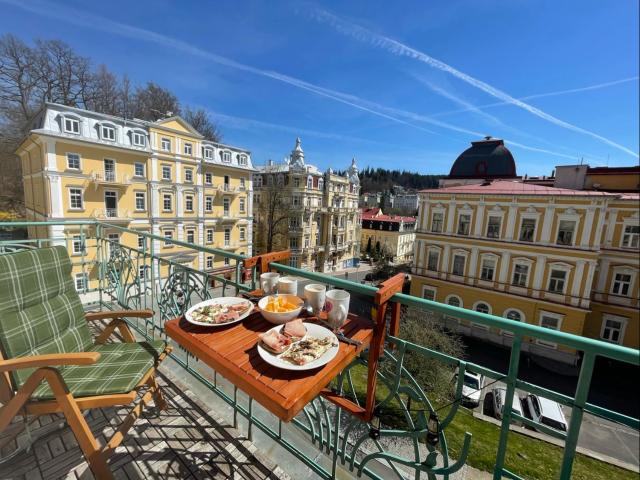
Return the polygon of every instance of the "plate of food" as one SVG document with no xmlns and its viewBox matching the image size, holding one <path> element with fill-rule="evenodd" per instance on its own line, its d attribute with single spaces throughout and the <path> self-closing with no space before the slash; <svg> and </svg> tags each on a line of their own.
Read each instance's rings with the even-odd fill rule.
<svg viewBox="0 0 640 480">
<path fill-rule="evenodd" d="M 221 297 L 201 302 L 193 306 L 184 314 L 187 321 L 193 324 L 201 326 L 222 326 L 232 324 L 240 321 L 247 317 L 253 310 L 253 305 L 249 300 L 236 297 Z"/>
<path fill-rule="evenodd" d="M 339 349 L 338 339 L 329 329 L 313 323 L 305 323 L 300 319 L 275 327 L 260 335 L 260 340 L 257 345 L 258 352 L 265 362 L 282 369 L 298 371 L 314 369 L 326 365 L 335 357 Z"/>
</svg>

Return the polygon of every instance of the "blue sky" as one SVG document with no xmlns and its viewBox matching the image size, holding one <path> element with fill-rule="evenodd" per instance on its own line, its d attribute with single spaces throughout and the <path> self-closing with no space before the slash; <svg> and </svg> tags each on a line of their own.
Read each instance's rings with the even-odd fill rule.
<svg viewBox="0 0 640 480">
<path fill-rule="evenodd" d="M 455 157 L 483 134 L 504 138 L 515 157 L 519 174 L 549 174 L 555 165 L 583 162 L 594 165 L 637 165 L 639 145 L 639 105 L 638 82 L 639 34 L 637 1 L 533 1 L 515 0 L 412 2 L 365 1 L 316 3 L 239 1 L 220 2 L 170 1 L 59 2 L 0 0 L 0 33 L 11 32 L 30 42 L 36 38 L 60 38 L 83 54 L 140 84 L 150 79 L 173 90 L 184 103 L 208 109 L 221 126 L 225 142 L 251 149 L 256 164 L 262 164 L 269 158 L 280 161 L 293 147 L 295 136 L 301 136 L 308 161 L 324 168 L 344 169 L 354 155 L 359 165 L 406 169 L 429 173 L 447 173 Z"/>
</svg>

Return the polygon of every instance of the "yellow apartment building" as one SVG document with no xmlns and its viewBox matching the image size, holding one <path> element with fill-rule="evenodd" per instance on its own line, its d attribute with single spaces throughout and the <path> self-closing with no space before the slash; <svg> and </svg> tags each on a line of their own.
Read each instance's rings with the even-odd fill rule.
<svg viewBox="0 0 640 480">
<path fill-rule="evenodd" d="M 290 248 L 291 252 L 290 265 L 314 271 L 329 272 L 355 266 L 359 259 L 360 235 L 360 226 L 358 215 L 359 180 L 357 167 L 354 158 L 345 175 L 337 175 L 330 167 L 326 172 L 322 172 L 315 166 L 306 163 L 299 137 L 293 150 L 283 163 L 275 163 L 270 161 L 264 166 L 257 167 L 258 172 L 254 176 L 255 196 L 255 216 L 258 224 L 264 225 L 264 218 L 269 209 L 268 202 L 274 203 L 272 191 L 275 188 L 282 192 L 282 200 L 288 212 L 288 226 L 286 235 L 277 237 L 273 250 Z M 266 246 L 265 234 L 266 228 L 256 229 L 254 242 L 257 253 L 261 253 Z"/>
<path fill-rule="evenodd" d="M 598 190 L 587 189 L 590 181 L 586 165 L 584 178 L 566 188 L 547 186 L 513 180 L 494 179 L 482 167 L 480 175 L 488 177 L 478 183 L 470 180 L 478 169 L 474 162 L 491 163 L 494 159 L 485 151 L 462 157 L 463 164 L 453 165 L 451 178 L 464 178 L 464 172 L 472 172 L 459 185 L 421 191 L 411 291 L 413 295 L 566 332 L 639 348 L 640 264 L 639 168 L 621 169 L 608 173 L 596 172 L 599 176 L 608 178 L 608 183 L 598 178 Z M 449 324 L 465 334 L 480 337 L 499 344 L 510 344 L 510 334 L 463 321 L 448 319 Z M 547 342 L 528 340 L 523 348 L 533 353 L 569 363 L 575 363 L 579 357 L 575 352 Z M 505 176 L 516 171 L 506 163 Z M 560 184 L 568 179 L 558 168 Z M 615 185 L 634 191 L 616 191 Z"/>
<path fill-rule="evenodd" d="M 388 256 L 393 263 L 397 264 L 410 263 L 413 259 L 416 219 L 415 217 L 395 215 L 385 215 L 380 207 L 362 209 L 361 216 L 361 251 L 374 250 L 378 248 Z"/>
<path fill-rule="evenodd" d="M 205 140 L 191 125 L 178 116 L 151 122 L 120 118 L 48 102 L 35 120 L 29 133 L 17 150 L 22 166 L 27 220 L 37 221 L 76 220 L 99 220 L 166 238 L 148 245 L 142 236 L 111 229 L 104 232 L 112 242 L 149 251 L 153 248 L 154 254 L 196 268 L 213 272 L 226 272 L 230 267 L 226 260 L 171 244 L 172 239 L 223 249 L 235 253 L 252 255 L 252 165 L 250 151 Z M 32 238 L 67 237 L 70 254 L 91 266 L 85 278 L 78 267 L 75 272 L 77 289 L 97 287 L 96 240 L 83 240 L 96 234 L 76 226 L 50 226 L 47 232 L 29 232 Z"/>
</svg>

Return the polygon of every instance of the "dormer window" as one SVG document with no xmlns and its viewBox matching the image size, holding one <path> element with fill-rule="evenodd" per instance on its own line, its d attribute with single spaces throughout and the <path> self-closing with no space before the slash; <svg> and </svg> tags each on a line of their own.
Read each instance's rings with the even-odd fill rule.
<svg viewBox="0 0 640 480">
<path fill-rule="evenodd" d="M 231 152 L 227 151 L 222 151 L 224 152 L 221 152 L 222 161 L 225 163 L 230 163 L 231 161 Z"/>
<path fill-rule="evenodd" d="M 101 125 L 100 128 L 100 138 L 103 140 L 108 141 L 115 142 L 116 136 L 116 132 L 114 127 L 107 125 Z"/>
<path fill-rule="evenodd" d="M 243 154 L 240 154 L 238 158 L 239 165 L 244 166 L 248 165 L 247 164 L 247 155 Z"/>
<path fill-rule="evenodd" d="M 209 160 L 211 160 L 213 157 L 213 149 L 209 147 L 203 147 L 203 155 L 204 159 Z"/>
<path fill-rule="evenodd" d="M 132 143 L 134 146 L 141 147 L 145 147 L 146 145 L 146 136 L 144 133 L 137 131 L 133 131 L 132 134 Z"/>
<path fill-rule="evenodd" d="M 71 117 L 64 117 L 63 122 L 63 128 L 65 133 L 69 133 L 79 135 L 80 133 L 80 122 L 78 119 Z"/>
</svg>

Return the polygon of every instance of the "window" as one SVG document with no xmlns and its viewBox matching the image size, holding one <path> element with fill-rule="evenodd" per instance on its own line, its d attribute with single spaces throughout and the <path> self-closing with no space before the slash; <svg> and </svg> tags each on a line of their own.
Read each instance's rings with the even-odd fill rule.
<svg viewBox="0 0 640 480">
<path fill-rule="evenodd" d="M 69 190 L 70 198 L 70 208 L 76 210 L 82 210 L 83 206 L 82 189 L 78 188 L 72 188 Z"/>
<path fill-rule="evenodd" d="M 211 185 L 213 181 L 213 177 L 212 173 L 205 173 L 205 184 L 210 185 Z"/>
<path fill-rule="evenodd" d="M 213 149 L 210 147 L 203 147 L 202 151 L 203 157 L 207 160 L 211 160 L 213 157 Z"/>
<path fill-rule="evenodd" d="M 239 189 L 243 191 L 246 190 L 246 179 L 243 177 L 242 177 L 238 180 L 240 180 L 240 184 Z"/>
<path fill-rule="evenodd" d="M 238 161 L 239 165 L 244 166 L 248 165 L 247 164 L 247 155 L 243 154 L 242 153 L 239 157 Z"/>
<path fill-rule="evenodd" d="M 576 222 L 574 221 L 561 220 L 559 223 L 559 227 L 557 239 L 557 245 L 572 245 L 573 241 L 574 233 L 576 225 Z"/>
<path fill-rule="evenodd" d="M 212 212 L 213 208 L 213 197 L 211 196 L 206 196 L 205 199 L 205 211 L 208 212 Z"/>
<path fill-rule="evenodd" d="M 140 234 L 138 234 L 137 239 L 137 243 L 138 249 L 145 249 L 146 247 L 146 239 L 144 235 Z"/>
<path fill-rule="evenodd" d="M 244 227 L 240 227 L 239 230 L 239 237 L 240 241 L 246 241 L 246 228 Z"/>
<path fill-rule="evenodd" d="M 549 292 L 563 294 L 564 292 L 567 272 L 563 270 L 552 269 L 551 271 L 548 289 Z"/>
<path fill-rule="evenodd" d="M 481 280 L 492 281 L 494 280 L 495 269 L 496 265 L 496 258 L 483 258 L 481 266 Z"/>
<path fill-rule="evenodd" d="M 213 256 L 209 255 L 207 256 L 206 257 L 206 268 L 208 269 L 212 269 L 213 267 Z"/>
<path fill-rule="evenodd" d="M 627 225 L 624 230 L 622 242 L 622 247 L 629 248 L 638 248 L 640 244 L 640 226 L 636 225 Z"/>
<path fill-rule="evenodd" d="M 518 322 L 522 321 L 522 316 L 520 312 L 516 310 L 510 309 L 512 310 L 507 310 L 507 311 L 504 316 L 508 319 L 514 321 L 518 321 Z"/>
<path fill-rule="evenodd" d="M 195 243 L 195 231 L 193 230 L 187 230 L 186 235 L 186 239 L 187 243 Z"/>
<path fill-rule="evenodd" d="M 161 141 L 161 149 L 165 151 L 170 151 L 171 149 L 171 140 L 168 138 L 162 138 Z"/>
<path fill-rule="evenodd" d="M 223 216 L 229 216 L 230 214 L 230 199 L 226 197 L 223 200 Z"/>
<path fill-rule="evenodd" d="M 540 319 L 540 327 L 546 328 L 554 330 L 560 330 L 561 320 L 562 316 L 560 315 L 548 312 L 541 312 Z M 543 340 L 537 340 L 538 344 L 553 348 L 556 347 L 556 343 Z"/>
<path fill-rule="evenodd" d="M 431 227 L 431 231 L 435 233 L 440 233 L 442 232 L 443 224 L 443 213 L 439 213 L 435 212 L 432 215 Z"/>
<path fill-rule="evenodd" d="M 86 290 L 87 286 L 87 274 L 85 273 L 78 273 L 76 274 L 75 275 L 75 287 L 77 292 L 82 292 Z"/>
<path fill-rule="evenodd" d="M 436 295 L 436 290 L 425 286 L 424 288 L 423 286 L 423 298 L 428 300 L 435 301 Z"/>
<path fill-rule="evenodd" d="M 115 128 L 112 127 L 107 125 L 101 125 L 100 130 L 100 136 L 102 140 L 111 141 L 115 141 Z"/>
<path fill-rule="evenodd" d="M 163 197 L 163 211 L 167 212 L 171 212 L 172 210 L 172 195 L 170 194 L 164 194 Z"/>
<path fill-rule="evenodd" d="M 621 317 L 617 317 L 605 314 L 603 317 L 603 321 L 601 333 L 601 339 L 610 342 L 619 344 L 623 339 L 627 319 Z"/>
<path fill-rule="evenodd" d="M 226 246 L 230 246 L 231 232 L 230 228 L 225 228 L 224 231 L 224 245 Z"/>
<path fill-rule="evenodd" d="M 225 257 L 223 261 L 223 262 L 225 266 L 229 266 L 230 264 L 230 259 L 227 257 Z"/>
<path fill-rule="evenodd" d="M 76 134 L 80 134 L 80 123 L 78 119 L 66 117 L 64 119 L 64 132 L 69 133 Z"/>
<path fill-rule="evenodd" d="M 522 221 L 519 240 L 521 241 L 532 242 L 534 238 L 534 236 L 536 221 L 535 219 L 528 218 L 524 218 Z"/>
<path fill-rule="evenodd" d="M 118 233 L 109 233 L 107 239 L 108 237 L 108 246 L 109 254 L 110 256 L 117 252 L 119 247 L 120 237 Z"/>
<path fill-rule="evenodd" d="M 173 238 L 173 231 L 169 230 L 165 230 L 163 235 L 165 239 L 164 244 L 165 247 L 173 246 L 171 241 Z"/>
<path fill-rule="evenodd" d="M 462 276 L 464 275 L 464 273 L 466 257 L 462 255 L 454 255 L 453 262 L 453 267 L 452 271 L 453 275 Z"/>
<path fill-rule="evenodd" d="M 193 183 L 193 170 L 189 168 L 185 169 L 185 182 Z"/>
<path fill-rule="evenodd" d="M 501 222 L 501 217 L 495 216 L 488 216 L 487 237 L 490 238 L 500 238 Z"/>
<path fill-rule="evenodd" d="M 225 163 L 230 163 L 231 161 L 231 152 L 227 151 L 223 151 L 222 153 L 221 151 L 222 161 Z"/>
<path fill-rule="evenodd" d="M 74 235 L 72 241 L 72 253 L 77 255 L 86 253 L 84 235 Z"/>
<path fill-rule="evenodd" d="M 290 248 L 293 249 L 297 249 L 298 247 L 298 238 L 296 237 L 291 237 L 290 240 Z M 335 244 L 335 240 L 333 243 Z"/>
<path fill-rule="evenodd" d="M 313 185 L 313 181 L 312 177 L 308 177 L 307 182 L 307 189 L 312 189 Z"/>
<path fill-rule="evenodd" d="M 168 165 L 162 165 L 162 180 L 171 180 L 171 167 Z"/>
<path fill-rule="evenodd" d="M 193 147 L 191 143 L 185 143 L 184 146 L 184 154 L 187 155 L 191 156 L 193 151 Z"/>
<path fill-rule="evenodd" d="M 462 305 L 462 303 L 459 297 L 455 296 L 451 296 L 447 299 L 446 303 L 451 306 L 456 307 L 461 307 Z"/>
<path fill-rule="evenodd" d="M 429 250 L 428 255 L 427 266 L 427 270 L 432 271 L 438 271 L 439 255 L 439 251 L 435 250 Z"/>
<path fill-rule="evenodd" d="M 143 266 L 139 266 L 139 272 L 138 272 L 140 281 L 141 280 L 145 280 L 146 278 L 146 266 L 142 265 Z"/>
<path fill-rule="evenodd" d="M 143 192 L 135 192 L 135 207 L 137 211 L 144 211 L 146 208 L 146 202 L 145 193 Z"/>
<path fill-rule="evenodd" d="M 300 184 L 300 179 L 298 178 L 294 178 L 293 180 L 294 188 L 299 188 Z"/>
<path fill-rule="evenodd" d="M 612 292 L 614 295 L 629 296 L 632 281 L 632 277 L 630 274 L 622 273 L 615 273 L 614 280 L 612 288 Z"/>
<path fill-rule="evenodd" d="M 529 268 L 529 266 L 524 264 L 515 264 L 514 269 L 512 284 L 519 287 L 527 287 Z"/>
<path fill-rule="evenodd" d="M 487 303 L 481 302 L 480 302 L 476 304 L 474 310 L 480 313 L 482 313 L 489 314 L 491 311 L 490 307 Z"/>
<path fill-rule="evenodd" d="M 193 212 L 193 195 L 186 195 L 185 198 L 185 210 L 188 212 Z"/>
<path fill-rule="evenodd" d="M 67 168 L 70 169 L 78 170 L 81 168 L 80 163 L 80 156 L 79 154 L 71 153 L 67 153 Z"/>
<path fill-rule="evenodd" d="M 240 213 L 245 213 L 245 198 L 240 198 L 239 201 L 239 209 Z"/>
<path fill-rule="evenodd" d="M 137 177 L 144 177 L 145 175 L 145 165 L 142 163 L 135 163 L 134 166 L 134 175 Z"/>
<path fill-rule="evenodd" d="M 135 132 L 135 130 L 132 134 L 132 142 L 134 146 L 145 147 L 146 145 L 146 135 L 140 132 Z"/>
<path fill-rule="evenodd" d="M 323 189 L 324 191 L 324 181 L 323 179 L 319 179 L 318 182 L 318 189 L 322 191 Z"/>
<path fill-rule="evenodd" d="M 458 225 L 458 229 L 457 233 L 460 235 L 469 235 L 471 220 L 471 216 L 468 214 L 460 214 L 459 217 Z"/>
<path fill-rule="evenodd" d="M 214 234 L 214 230 L 210 228 L 206 230 L 206 242 L 209 243 L 213 243 Z"/>
</svg>

